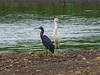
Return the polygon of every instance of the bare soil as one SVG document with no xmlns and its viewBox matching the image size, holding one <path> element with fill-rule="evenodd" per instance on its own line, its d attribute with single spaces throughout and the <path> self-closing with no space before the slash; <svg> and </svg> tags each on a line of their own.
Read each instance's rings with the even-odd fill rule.
<svg viewBox="0 0 100 75">
<path fill-rule="evenodd" d="M 32 53 L 16 53 L 4 54 L 0 54 L 0 75 L 100 75 L 100 50 L 82 50 L 80 51 L 70 51 L 62 52 L 58 53 L 61 55 L 55 56 L 48 56 L 46 57 L 44 56 L 45 52 L 39 55 L 39 57 L 36 57 L 36 54 Z"/>
</svg>

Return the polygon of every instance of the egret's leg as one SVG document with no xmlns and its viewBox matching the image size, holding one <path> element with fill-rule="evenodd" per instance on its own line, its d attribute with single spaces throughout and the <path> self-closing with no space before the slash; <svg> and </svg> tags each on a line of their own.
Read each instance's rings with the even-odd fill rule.
<svg viewBox="0 0 100 75">
<path fill-rule="evenodd" d="M 60 46 L 58 42 L 58 47 L 60 52 Z"/>
<path fill-rule="evenodd" d="M 56 42 L 55 44 L 55 54 L 56 52 Z"/>
</svg>

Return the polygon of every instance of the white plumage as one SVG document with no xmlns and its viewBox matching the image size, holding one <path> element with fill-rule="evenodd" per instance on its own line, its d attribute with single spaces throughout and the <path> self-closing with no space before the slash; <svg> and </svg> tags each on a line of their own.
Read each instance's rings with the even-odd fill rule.
<svg viewBox="0 0 100 75">
<path fill-rule="evenodd" d="M 59 34 L 56 21 L 57 21 L 61 20 L 57 18 L 54 19 L 55 27 L 53 33 L 53 35 L 55 43 L 55 51 L 56 53 L 56 49 L 57 45 L 60 51 L 59 41 L 60 43 Z"/>
</svg>

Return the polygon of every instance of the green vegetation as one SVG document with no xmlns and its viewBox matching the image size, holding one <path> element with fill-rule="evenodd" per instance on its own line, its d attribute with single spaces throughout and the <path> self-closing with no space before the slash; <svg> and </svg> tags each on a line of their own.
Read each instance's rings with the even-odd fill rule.
<svg viewBox="0 0 100 75">
<path fill-rule="evenodd" d="M 88 4 L 67 4 L 66 6 L 60 5 L 53 5 L 49 4 L 47 5 L 31 4 L 23 4 L 19 3 L 15 4 L 6 4 L 2 5 L 1 3 L 0 8 L 0 12 L 1 10 L 0 15 L 0 21 L 1 23 L 5 23 L 9 22 L 11 23 L 21 19 L 35 19 L 42 20 L 46 18 L 44 17 L 53 17 L 48 19 L 51 19 L 56 16 L 61 15 L 69 15 L 78 16 L 82 17 L 80 16 L 89 17 L 93 17 L 91 18 L 96 17 L 100 17 L 99 12 L 100 14 L 100 8 L 98 8 L 98 5 L 94 5 L 94 7 L 90 7 L 92 6 Z M 31 14 L 31 16 L 29 15 L 27 14 Z"/>
</svg>

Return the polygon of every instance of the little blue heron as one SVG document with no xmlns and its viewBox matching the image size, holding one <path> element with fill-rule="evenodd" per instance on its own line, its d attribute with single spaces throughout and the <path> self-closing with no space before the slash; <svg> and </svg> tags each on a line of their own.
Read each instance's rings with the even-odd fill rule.
<svg viewBox="0 0 100 75">
<path fill-rule="evenodd" d="M 54 19 L 55 26 L 53 34 L 55 43 L 55 53 L 56 51 L 56 47 L 58 46 L 60 52 L 59 40 L 59 33 L 57 27 L 57 23 L 55 22 L 61 20 L 57 18 Z"/>
<path fill-rule="evenodd" d="M 44 31 L 44 28 L 41 26 L 38 28 L 35 29 L 41 29 L 41 31 L 40 35 L 43 45 L 53 53 L 54 53 L 54 46 L 50 39 L 47 37 L 49 36 L 43 35 Z"/>
</svg>

